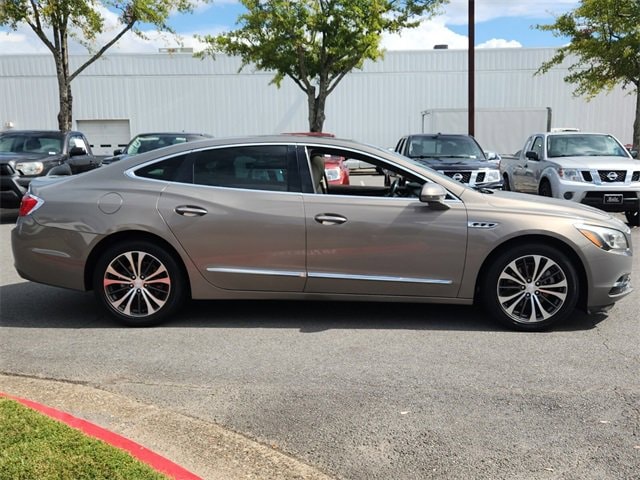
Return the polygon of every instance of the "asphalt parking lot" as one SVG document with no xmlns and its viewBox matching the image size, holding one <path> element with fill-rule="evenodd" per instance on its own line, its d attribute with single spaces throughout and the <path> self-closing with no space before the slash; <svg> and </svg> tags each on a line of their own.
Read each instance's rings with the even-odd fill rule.
<svg viewBox="0 0 640 480">
<path fill-rule="evenodd" d="M 532 334 L 503 330 L 477 308 L 433 305 L 314 302 L 193 302 L 167 325 L 148 329 L 120 328 L 102 313 L 92 295 L 33 284 L 19 279 L 13 270 L 9 241 L 12 219 L 4 217 L 0 230 L 0 373 L 73 382 L 169 410 L 199 421 L 214 423 L 287 454 L 337 479 L 638 479 L 640 470 L 640 292 L 636 290 L 605 316 L 590 317 L 578 312 L 552 332 Z M 640 255 L 635 254 L 633 284 L 640 289 Z M 640 248 L 640 228 L 632 231 L 636 249 Z"/>
</svg>

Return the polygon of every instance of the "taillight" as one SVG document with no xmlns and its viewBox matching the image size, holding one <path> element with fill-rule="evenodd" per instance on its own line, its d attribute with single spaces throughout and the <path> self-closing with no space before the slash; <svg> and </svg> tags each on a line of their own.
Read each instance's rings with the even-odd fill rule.
<svg viewBox="0 0 640 480">
<path fill-rule="evenodd" d="M 19 216 L 26 216 L 32 213 L 40 207 L 44 202 L 43 200 L 31 194 L 27 193 L 22 198 L 19 210 Z"/>
</svg>

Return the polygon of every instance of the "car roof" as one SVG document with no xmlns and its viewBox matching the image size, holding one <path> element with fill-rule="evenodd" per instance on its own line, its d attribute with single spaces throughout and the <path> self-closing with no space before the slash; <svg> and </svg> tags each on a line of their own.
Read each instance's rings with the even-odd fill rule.
<svg viewBox="0 0 640 480">
<path fill-rule="evenodd" d="M 0 135 L 9 134 L 53 134 L 66 135 L 67 133 L 78 134 L 82 133 L 78 131 L 71 131 L 65 132 L 57 130 L 6 130 L 1 132 L 0 131 Z"/>
<path fill-rule="evenodd" d="M 201 136 L 207 138 L 213 138 L 213 136 L 209 134 L 198 132 L 150 132 L 146 133 L 139 133 L 133 138 L 141 136 L 164 135 L 179 135 L 186 136 L 190 135 L 197 136 Z"/>
</svg>

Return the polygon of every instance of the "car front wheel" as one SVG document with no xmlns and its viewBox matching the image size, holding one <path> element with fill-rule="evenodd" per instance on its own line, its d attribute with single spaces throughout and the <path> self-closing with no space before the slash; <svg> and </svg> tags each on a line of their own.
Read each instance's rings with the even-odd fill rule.
<svg viewBox="0 0 640 480">
<path fill-rule="evenodd" d="M 553 197 L 553 194 L 552 190 L 551 185 L 548 180 L 543 180 L 539 187 L 539 195 L 549 197 Z"/>
<path fill-rule="evenodd" d="M 168 252 L 151 243 L 143 241 L 134 241 L 115 245 L 103 253 L 98 262 L 94 272 L 93 285 L 97 298 L 106 308 L 108 312 L 122 323 L 132 326 L 149 326 L 157 324 L 165 319 L 179 308 L 185 299 L 184 279 L 178 264 Z"/>
<path fill-rule="evenodd" d="M 533 331 L 544 330 L 553 324 L 561 321 L 571 314 L 576 305 L 579 289 L 579 281 L 575 268 L 563 253 L 555 248 L 540 244 L 527 244 L 508 250 L 492 261 L 486 275 L 482 295 L 485 306 L 497 319 L 507 326 L 520 330 Z"/>
</svg>

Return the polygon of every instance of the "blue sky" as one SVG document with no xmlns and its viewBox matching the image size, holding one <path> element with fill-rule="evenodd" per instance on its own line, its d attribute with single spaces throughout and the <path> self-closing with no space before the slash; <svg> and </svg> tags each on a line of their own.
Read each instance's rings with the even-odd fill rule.
<svg viewBox="0 0 640 480">
<path fill-rule="evenodd" d="M 567 39 L 554 37 L 551 33 L 536 31 L 532 26 L 538 24 L 548 24 L 554 22 L 554 17 L 578 6 L 579 0 L 476 0 L 476 48 L 552 47 L 566 44 Z M 386 35 L 382 43 L 387 50 L 404 50 L 431 49 L 436 44 L 448 44 L 451 49 L 468 48 L 468 0 L 451 0 L 436 17 L 423 21 L 419 27 L 394 36 Z M 198 50 L 199 45 L 193 34 L 216 34 L 233 28 L 242 7 L 237 0 L 215 0 L 209 4 L 200 4 L 193 15 L 173 15 L 168 23 L 180 34 L 183 45 Z M 0 54 L 47 53 L 46 49 L 28 27 L 21 27 L 16 31 L 0 30 Z M 159 48 L 174 47 L 177 43 L 175 38 L 160 35 L 150 30 L 144 40 L 129 34 L 109 51 L 122 53 L 137 52 L 145 53 L 156 52 Z M 105 10 L 106 25 L 113 32 L 117 27 L 117 17 Z M 85 53 L 84 49 L 75 43 L 71 48 L 72 53 Z M 106 42 L 114 33 L 106 33 L 100 40 Z"/>
</svg>

